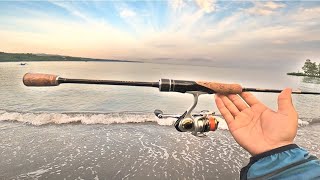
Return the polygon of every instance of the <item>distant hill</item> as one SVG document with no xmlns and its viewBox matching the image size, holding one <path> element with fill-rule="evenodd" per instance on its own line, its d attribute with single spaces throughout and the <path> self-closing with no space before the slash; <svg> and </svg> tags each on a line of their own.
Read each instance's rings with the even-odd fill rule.
<svg viewBox="0 0 320 180">
<path fill-rule="evenodd" d="M 109 59 L 96 59 L 92 58 L 76 57 L 66 56 L 58 55 L 42 54 L 22 53 L 12 53 L 0 52 L 0 62 L 22 62 L 41 61 L 89 61 L 108 62 L 140 62 L 138 61 L 119 60 Z"/>
</svg>

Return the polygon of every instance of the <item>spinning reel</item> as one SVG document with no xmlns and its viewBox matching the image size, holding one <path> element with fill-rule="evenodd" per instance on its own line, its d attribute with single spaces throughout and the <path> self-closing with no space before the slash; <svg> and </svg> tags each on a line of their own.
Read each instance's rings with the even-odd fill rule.
<svg viewBox="0 0 320 180">
<path fill-rule="evenodd" d="M 197 104 L 199 95 L 204 94 L 200 92 L 187 92 L 193 94 L 194 98 L 193 104 L 181 115 L 169 114 L 165 114 L 160 110 L 155 110 L 154 113 L 159 119 L 166 118 L 175 118 L 177 119 L 173 125 L 179 132 L 190 132 L 195 136 L 202 137 L 206 136 L 204 132 L 214 131 L 217 129 L 219 122 L 214 116 L 214 112 L 211 112 L 206 110 L 202 111 L 199 113 L 192 113 Z"/>
</svg>

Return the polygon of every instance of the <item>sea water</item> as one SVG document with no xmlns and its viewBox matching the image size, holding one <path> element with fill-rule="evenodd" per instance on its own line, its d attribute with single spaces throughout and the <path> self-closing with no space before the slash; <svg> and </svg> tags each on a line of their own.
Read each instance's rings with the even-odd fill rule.
<svg viewBox="0 0 320 180">
<path fill-rule="evenodd" d="M 114 80 L 157 81 L 161 78 L 168 78 L 184 80 L 200 80 L 230 83 L 238 83 L 245 87 L 253 87 L 282 89 L 286 87 L 308 91 L 320 91 L 320 80 L 315 78 L 287 76 L 286 72 L 290 70 L 281 67 L 272 70 L 261 68 L 229 68 L 160 64 L 116 62 L 30 62 L 25 66 L 21 66 L 17 63 L 0 63 L 0 139 L 0 159 L 2 163 L 0 167 L 0 177 L 5 179 L 46 178 L 86 179 L 90 178 L 113 179 L 220 179 L 237 179 L 239 175 L 239 169 L 247 163 L 249 154 L 242 150 L 234 141 L 227 130 L 227 126 L 221 118 L 220 131 L 209 133 L 206 138 L 197 138 L 187 133 L 176 132 L 172 125 L 173 119 L 157 119 L 153 114 L 154 109 L 160 109 L 164 112 L 178 114 L 183 112 L 193 103 L 193 96 L 189 94 L 159 92 L 158 88 L 93 85 L 63 84 L 56 87 L 25 87 L 22 82 L 23 75 L 28 72 L 55 74 L 68 78 L 109 79 Z M 320 101 L 319 96 L 303 95 L 293 95 L 294 104 L 299 114 L 299 130 L 296 142 L 309 150 L 314 154 L 319 156 L 319 129 L 320 115 L 319 111 Z M 195 111 L 210 110 L 219 113 L 214 103 L 214 95 L 202 95 Z M 277 94 L 267 93 L 253 93 L 265 104 L 276 111 L 277 105 Z"/>
</svg>

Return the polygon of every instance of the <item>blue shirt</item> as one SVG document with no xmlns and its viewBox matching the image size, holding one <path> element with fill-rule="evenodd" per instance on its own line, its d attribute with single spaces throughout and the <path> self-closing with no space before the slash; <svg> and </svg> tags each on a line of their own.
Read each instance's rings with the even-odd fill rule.
<svg viewBox="0 0 320 180">
<path fill-rule="evenodd" d="M 252 179 L 283 179 L 298 180 L 320 179 L 320 161 L 316 157 L 311 155 L 305 150 L 294 144 L 291 144 L 286 146 L 280 147 L 264 153 L 251 157 L 248 165 L 241 170 L 240 177 L 241 180 Z"/>
</svg>

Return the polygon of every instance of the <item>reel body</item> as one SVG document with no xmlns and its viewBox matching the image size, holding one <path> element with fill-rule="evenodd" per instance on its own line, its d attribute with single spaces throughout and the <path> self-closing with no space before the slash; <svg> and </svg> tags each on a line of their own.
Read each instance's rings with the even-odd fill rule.
<svg viewBox="0 0 320 180">
<path fill-rule="evenodd" d="M 194 135 L 200 137 L 204 137 L 205 135 L 206 137 L 205 132 L 214 131 L 217 129 L 219 123 L 218 120 L 214 117 L 214 113 L 209 111 L 202 111 L 199 113 L 192 114 L 192 112 L 196 106 L 198 101 L 198 97 L 203 93 L 199 92 L 187 92 L 194 95 L 194 101 L 192 105 L 181 115 L 167 114 L 162 114 L 164 113 L 160 110 L 156 110 L 154 111 L 155 115 L 159 118 L 177 118 L 177 119 L 174 124 L 174 126 L 178 132 L 190 132 Z"/>
</svg>

